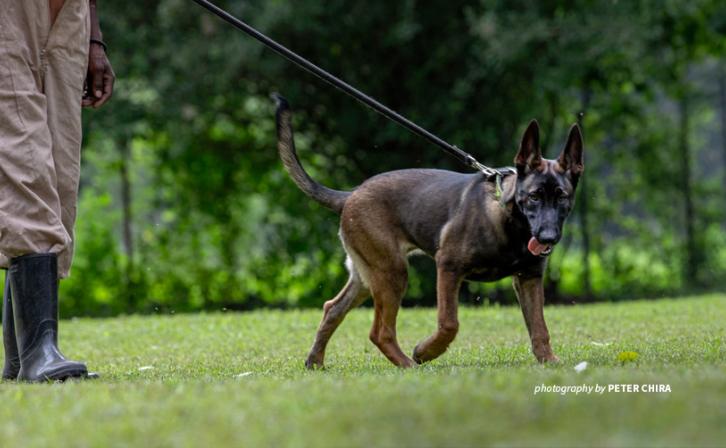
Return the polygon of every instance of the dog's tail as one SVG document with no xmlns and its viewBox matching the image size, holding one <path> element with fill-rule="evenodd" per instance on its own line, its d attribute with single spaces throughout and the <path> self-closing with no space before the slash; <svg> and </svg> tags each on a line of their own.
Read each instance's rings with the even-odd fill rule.
<svg viewBox="0 0 726 448">
<path fill-rule="evenodd" d="M 288 173 L 299 188 L 306 194 L 319 203 L 337 213 L 341 213 L 345 202 L 351 193 L 328 188 L 314 181 L 303 168 L 297 156 L 294 141 L 292 123 L 292 112 L 286 99 L 276 93 L 272 95 L 277 107 L 276 114 L 278 145 L 278 151 L 281 159 Z"/>
</svg>

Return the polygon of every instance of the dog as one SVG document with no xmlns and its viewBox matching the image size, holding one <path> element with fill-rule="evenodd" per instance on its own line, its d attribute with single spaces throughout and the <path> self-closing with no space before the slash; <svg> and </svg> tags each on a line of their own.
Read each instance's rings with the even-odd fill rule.
<svg viewBox="0 0 726 448">
<path fill-rule="evenodd" d="M 278 151 L 284 166 L 294 182 L 306 195 L 340 215 L 340 239 L 347 255 L 348 281 L 338 294 L 324 304 L 324 314 L 305 364 L 308 369 L 322 368 L 327 343 L 348 312 L 372 296 L 374 305 L 374 319 L 369 338 L 394 365 L 406 368 L 432 360 L 443 354 L 455 338 L 459 328 L 457 313 L 459 289 L 463 281 L 492 281 L 511 276 L 531 342 L 532 351 L 539 363 L 559 361 L 551 349 L 549 334 L 543 314 L 544 297 L 543 275 L 548 255 L 561 238 L 563 225 L 573 207 L 577 183 L 584 170 L 582 134 L 576 123 L 571 128 L 564 148 L 556 160 L 543 159 L 539 143 L 539 127 L 535 119 L 528 124 L 514 161 L 517 172 L 495 181 L 481 172 L 468 174 L 436 169 L 406 169 L 387 172 L 368 179 L 352 191 L 338 191 L 319 184 L 306 173 L 298 158 L 294 144 L 291 109 L 284 98 L 276 95 Z M 437 302 L 438 326 L 435 332 L 416 346 L 411 357 L 404 354 L 396 339 L 396 320 L 402 297 L 407 287 L 407 257 L 416 252 L 423 252 L 435 260 L 437 271 Z"/>
</svg>

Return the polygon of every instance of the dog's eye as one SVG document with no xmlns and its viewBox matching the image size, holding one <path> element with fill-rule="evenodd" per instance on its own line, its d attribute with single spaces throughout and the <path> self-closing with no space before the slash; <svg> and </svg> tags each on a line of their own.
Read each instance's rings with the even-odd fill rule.
<svg viewBox="0 0 726 448">
<path fill-rule="evenodd" d="M 539 202 L 541 199 L 541 193 L 538 191 L 534 191 L 536 192 L 529 193 L 528 198 L 530 201 L 535 202 Z"/>
</svg>

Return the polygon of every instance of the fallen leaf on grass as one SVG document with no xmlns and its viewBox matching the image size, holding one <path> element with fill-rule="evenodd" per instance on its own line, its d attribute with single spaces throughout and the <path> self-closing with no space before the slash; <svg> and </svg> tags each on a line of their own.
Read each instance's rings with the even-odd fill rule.
<svg viewBox="0 0 726 448">
<path fill-rule="evenodd" d="M 640 355 L 636 352 L 632 351 L 624 351 L 619 353 L 617 359 L 622 363 L 633 362 L 637 360 L 639 356 Z"/>
</svg>

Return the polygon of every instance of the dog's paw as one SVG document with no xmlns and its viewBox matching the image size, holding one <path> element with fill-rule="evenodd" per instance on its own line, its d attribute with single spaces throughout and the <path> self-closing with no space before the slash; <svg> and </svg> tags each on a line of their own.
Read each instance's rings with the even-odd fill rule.
<svg viewBox="0 0 726 448">
<path fill-rule="evenodd" d="M 398 365 L 398 367 L 406 369 L 410 368 L 414 368 L 419 366 L 419 363 L 409 358 L 405 358 L 400 364 L 396 364 Z"/>
<path fill-rule="evenodd" d="M 536 355 L 536 357 L 539 363 L 543 364 L 547 363 L 548 364 L 556 364 L 560 362 L 560 360 L 557 356 L 552 353 L 547 353 L 549 354 L 541 355 L 543 356 Z"/>
<path fill-rule="evenodd" d="M 414 348 L 411 359 L 418 365 L 422 364 L 425 362 L 420 356 L 419 350 L 419 346 L 418 345 Z"/>
<path fill-rule="evenodd" d="M 309 370 L 323 370 L 324 368 L 324 364 L 323 359 L 320 358 L 311 354 L 312 355 L 309 355 L 305 362 L 305 367 Z"/>
</svg>

